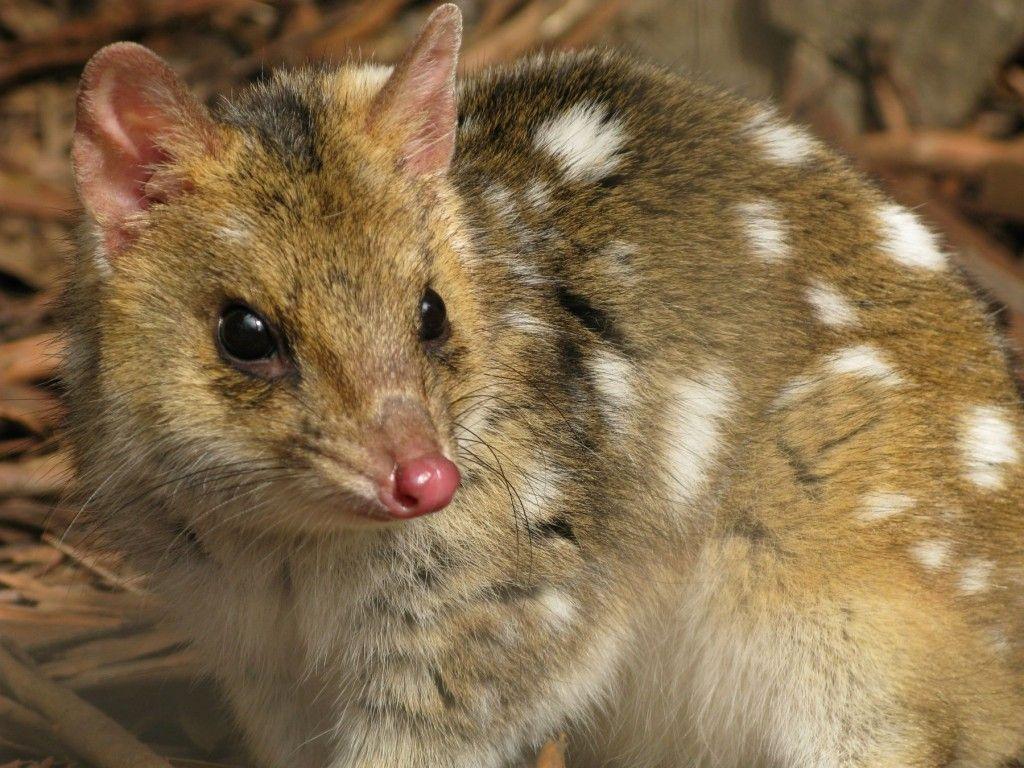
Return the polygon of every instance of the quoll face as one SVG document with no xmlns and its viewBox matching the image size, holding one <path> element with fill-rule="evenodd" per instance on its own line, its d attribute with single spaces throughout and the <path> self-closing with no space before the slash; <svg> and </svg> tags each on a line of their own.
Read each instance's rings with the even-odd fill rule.
<svg viewBox="0 0 1024 768">
<path fill-rule="evenodd" d="M 148 224 L 134 231 L 127 222 L 127 245 L 102 248 L 95 257 L 104 282 L 102 359 L 119 361 L 103 369 L 108 388 L 123 393 L 119 404 L 168 474 L 205 472 L 204 492 L 251 500 L 253 494 L 290 499 L 296 514 L 281 516 L 281 522 L 340 524 L 408 517 L 446 505 L 460 480 L 453 462 L 451 407 L 469 360 L 477 313 L 459 261 L 453 256 L 451 224 L 437 214 L 441 194 L 427 180 L 412 176 L 352 123 L 365 117 L 365 104 L 348 112 L 339 104 L 335 122 L 321 120 L 322 136 L 284 146 L 281 122 L 292 120 L 298 128 L 310 119 L 300 104 L 266 104 L 252 96 L 226 108 L 209 130 L 214 135 L 197 171 L 184 159 L 147 183 L 151 188 L 178 173 L 187 178 L 188 193 L 143 200 Z M 342 91 L 336 98 L 360 100 L 358 84 L 333 83 L 329 74 L 308 73 L 318 92 Z M 259 504 L 238 520 L 260 526 Z M 98 76 L 116 80 L 116 70 Z M 418 470 L 401 471 L 411 461 Z"/>
</svg>

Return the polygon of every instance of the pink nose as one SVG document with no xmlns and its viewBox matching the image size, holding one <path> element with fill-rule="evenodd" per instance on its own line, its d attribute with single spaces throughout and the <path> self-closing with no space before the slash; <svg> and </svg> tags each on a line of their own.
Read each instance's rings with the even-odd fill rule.
<svg viewBox="0 0 1024 768">
<path fill-rule="evenodd" d="M 393 476 L 393 489 L 382 489 L 381 499 L 394 517 L 406 519 L 415 517 L 442 509 L 450 503 L 461 481 L 460 472 L 454 463 L 440 455 L 429 455 L 409 460 L 398 465 Z"/>
</svg>

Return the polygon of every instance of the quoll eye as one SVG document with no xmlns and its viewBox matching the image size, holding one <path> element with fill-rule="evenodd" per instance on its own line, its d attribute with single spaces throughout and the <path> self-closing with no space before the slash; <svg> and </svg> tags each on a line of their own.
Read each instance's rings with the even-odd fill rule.
<svg viewBox="0 0 1024 768">
<path fill-rule="evenodd" d="M 420 338 L 424 341 L 436 341 L 442 339 L 448 331 L 448 325 L 445 304 L 440 295 L 431 288 L 427 288 L 423 295 L 420 305 Z"/>
<path fill-rule="evenodd" d="M 221 316 L 218 326 L 218 340 L 225 353 L 235 360 L 244 363 L 251 363 L 268 360 L 277 353 L 277 342 L 266 320 L 249 308 L 241 305 L 234 305 L 225 309 Z"/>
</svg>

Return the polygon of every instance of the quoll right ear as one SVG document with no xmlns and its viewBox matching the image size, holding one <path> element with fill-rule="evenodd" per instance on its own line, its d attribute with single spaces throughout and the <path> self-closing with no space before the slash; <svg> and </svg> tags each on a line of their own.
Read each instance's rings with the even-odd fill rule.
<svg viewBox="0 0 1024 768">
<path fill-rule="evenodd" d="M 419 34 L 375 99 L 370 111 L 368 126 L 373 133 L 389 136 L 395 134 L 403 137 L 399 160 L 408 173 L 416 177 L 447 173 L 454 152 L 457 114 L 456 95 L 456 69 L 462 36 L 462 18 L 460 9 L 452 3 L 446 3 L 433 11 Z"/>
<path fill-rule="evenodd" d="M 117 43 L 99 50 L 85 66 L 77 98 L 76 119 L 71 151 L 77 193 L 100 238 L 103 258 L 111 262 L 133 241 L 142 223 L 140 215 L 154 202 L 164 202 L 187 187 L 189 181 L 168 171 L 189 152 L 213 153 L 216 149 L 219 135 L 211 117 L 164 60 L 146 48 L 133 43 Z"/>
</svg>

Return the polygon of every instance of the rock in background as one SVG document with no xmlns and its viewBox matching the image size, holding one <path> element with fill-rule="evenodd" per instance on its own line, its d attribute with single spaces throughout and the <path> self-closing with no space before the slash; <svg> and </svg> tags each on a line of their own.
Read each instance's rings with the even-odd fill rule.
<svg viewBox="0 0 1024 768">
<path fill-rule="evenodd" d="M 753 97 L 784 97 L 788 74 L 794 65 L 814 69 L 815 84 L 852 131 L 872 127 L 865 102 L 853 96 L 857 81 L 885 62 L 897 87 L 909 95 L 907 109 L 915 124 L 955 128 L 969 119 L 991 88 L 994 71 L 1018 49 L 1024 36 L 1024 2 L 1017 0 L 641 0 L 632 4 L 616 30 L 615 39 L 619 43 L 670 68 L 692 72 Z"/>
</svg>

